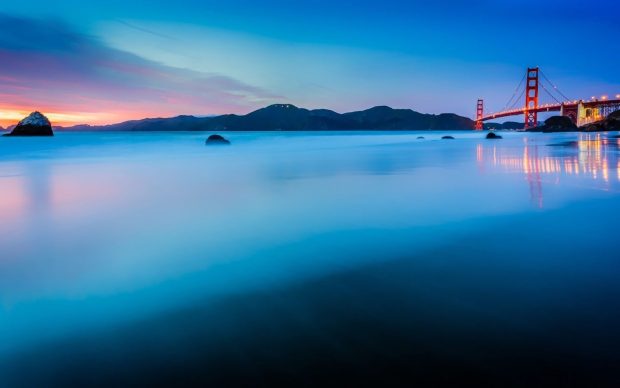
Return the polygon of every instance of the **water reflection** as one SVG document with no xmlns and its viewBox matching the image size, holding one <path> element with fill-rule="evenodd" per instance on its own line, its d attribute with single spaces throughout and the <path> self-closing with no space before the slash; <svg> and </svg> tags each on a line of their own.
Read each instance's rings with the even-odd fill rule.
<svg viewBox="0 0 620 388">
<path fill-rule="evenodd" d="M 33 237 L 44 236 L 47 225 L 44 221 L 49 215 L 52 208 L 53 196 L 51 188 L 51 180 L 53 176 L 50 166 L 37 163 L 31 163 L 20 166 L 12 164 L 0 169 L 0 190 L 2 197 L 0 204 L 0 232 L 4 234 L 17 232 L 20 226 L 29 229 Z"/>
<path fill-rule="evenodd" d="M 544 207 L 543 185 L 558 185 L 564 179 L 586 179 L 590 181 L 589 187 L 602 190 L 611 190 L 613 181 L 620 182 L 620 159 L 617 152 L 620 147 L 620 138 L 610 138 L 600 134 L 580 134 L 578 140 L 547 144 L 543 145 L 531 142 L 527 137 L 523 138 L 523 147 L 508 147 L 495 145 L 489 146 L 483 143 L 478 144 L 476 150 L 476 156 L 480 171 L 486 171 L 485 166 L 511 173 L 522 173 L 529 186 L 531 201 L 539 208 Z"/>
<path fill-rule="evenodd" d="M 608 273 L 610 278 L 597 291 L 618 290 L 613 243 L 610 233 L 616 225 L 620 162 L 617 155 L 618 141 L 599 135 L 547 134 L 508 134 L 499 142 L 484 141 L 479 133 L 456 133 L 455 141 L 417 140 L 418 133 L 268 136 L 264 134 L 234 134 L 233 147 L 222 151 L 204 148 L 204 135 L 141 134 L 66 134 L 55 137 L 52 143 L 0 142 L 0 387 L 3 368 L 20 377 L 34 371 L 79 370 L 74 360 L 100 360 L 82 368 L 89 377 L 101 365 L 134 371 L 136 364 L 117 357 L 117 349 L 135 349 L 137 359 L 187 353 L 185 347 L 213 350 L 214 360 L 227 355 L 272 332 L 296 339 L 295 324 L 307 322 L 298 333 L 310 333 L 309 343 L 332 332 L 320 346 L 331 351 L 331 343 L 350 343 L 345 335 L 371 339 L 390 331 L 414 342 L 429 337 L 429 355 L 445 332 L 429 336 L 414 327 L 420 316 L 430 318 L 428 329 L 459 321 L 472 328 L 486 321 L 490 327 L 463 337 L 462 326 L 454 330 L 456 338 L 479 338 L 500 327 L 503 339 L 507 322 L 527 322 L 513 327 L 520 344 L 525 324 L 544 329 L 549 320 L 536 314 L 550 310 L 538 303 L 555 298 L 556 306 L 567 306 L 563 298 L 576 290 L 596 290 L 565 271 L 589 269 L 592 245 L 598 247 L 596 264 L 613 263 L 590 276 L 598 281 Z M 76 356 L 56 357 L 56 350 L 74 348 L 74 340 L 95 350 L 98 359 Z M 228 295 L 251 295 L 264 291 L 267 297 L 239 302 L 241 310 L 230 309 Z M 34 362 L 14 370 L 1 361 L 30 353 Z M 286 339 L 276 338 L 259 343 L 259 349 L 272 349 L 274 342 L 282 344 L 279 354 L 307 353 L 288 351 Z M 591 304 L 582 298 L 586 308 L 571 308 L 552 328 L 565 326 L 575 312 L 588 310 Z M 575 225 L 585 228 L 604 227 L 585 242 Z M 334 332 L 314 324 L 327 318 L 335 323 Z M 509 229 L 509 238 L 479 239 Z M 379 334 L 367 329 L 379 319 L 384 323 Z M 574 206 L 555 218 L 546 215 L 565 206 Z M 541 283 L 524 299 L 523 286 Z M 130 335 L 102 334 L 103 329 L 119 333 L 129 327 Z M 243 353 L 251 360 L 267 358 L 260 353 Z M 232 344 L 218 341 L 230 329 Z M 541 268 L 550 268 L 551 277 L 539 276 Z M 515 307 L 526 300 L 531 313 Z M 382 345 L 366 354 L 384 354 Z M 132 344 L 134 326 L 141 342 Z M 538 345 L 540 336 L 530 336 L 530 343 Z M 411 312 L 410 320 L 403 320 L 402 310 Z M 51 342 L 50 352 L 36 350 Z M 578 261 L 565 266 L 566 256 Z M 359 353 L 357 345 L 345 358 Z M 353 276 L 334 277 L 349 270 Z M 348 307 L 361 306 L 362 315 Z M 544 215 L 531 210 L 546 207 Z M 514 277 L 515 271 L 524 270 L 521 278 Z M 575 239 L 581 246 L 563 243 Z M 557 291 L 549 294 L 549 281 Z M 546 233 L 530 233 L 537 227 Z"/>
</svg>

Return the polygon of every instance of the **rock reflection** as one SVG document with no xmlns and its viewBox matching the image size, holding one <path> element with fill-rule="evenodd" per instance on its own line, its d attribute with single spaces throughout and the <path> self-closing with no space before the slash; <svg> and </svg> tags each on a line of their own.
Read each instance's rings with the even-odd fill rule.
<svg viewBox="0 0 620 388">
<path fill-rule="evenodd" d="M 51 185 L 52 173 L 49 166 L 41 163 L 27 163 L 23 165 L 9 165 L 0 170 L 0 176 L 4 179 L 0 180 L 0 189 L 3 196 L 3 200 L 0 206 L 0 217 L 2 227 L 15 228 L 19 220 L 33 220 L 31 227 L 34 231 L 43 233 L 41 220 L 50 213 L 52 198 Z M 11 231 L 1 228 L 1 232 L 5 233 Z"/>
</svg>

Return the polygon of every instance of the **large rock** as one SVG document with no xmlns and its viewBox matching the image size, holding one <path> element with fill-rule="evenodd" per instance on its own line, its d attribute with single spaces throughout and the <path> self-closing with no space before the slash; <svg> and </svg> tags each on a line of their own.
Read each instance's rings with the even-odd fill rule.
<svg viewBox="0 0 620 388">
<path fill-rule="evenodd" d="M 53 136 L 53 130 L 50 121 L 44 115 L 37 111 L 35 111 L 19 122 L 15 128 L 9 133 L 4 136 Z"/>
<path fill-rule="evenodd" d="M 502 136 L 498 135 L 497 134 L 493 132 L 489 132 L 486 136 L 486 139 L 502 139 Z"/>
<path fill-rule="evenodd" d="M 565 116 L 554 116 L 549 118 L 545 122 L 543 132 L 562 132 L 575 131 L 579 128 L 575 125 L 569 117 Z"/>
<path fill-rule="evenodd" d="M 544 121 L 544 125 L 533 128 L 527 131 L 534 132 L 546 132 L 544 133 L 553 132 L 566 132 L 579 131 L 578 127 L 574 124 L 570 118 L 566 116 L 553 116 Z"/>
<path fill-rule="evenodd" d="M 599 132 L 604 131 L 606 130 L 603 122 L 596 122 L 598 123 L 593 123 L 580 127 L 580 130 L 587 132 Z"/>
<path fill-rule="evenodd" d="M 226 139 L 220 135 L 216 134 L 213 134 L 208 137 L 206 141 L 206 145 L 230 145 L 230 141 Z"/>
<path fill-rule="evenodd" d="M 610 131 L 620 131 L 620 110 L 618 111 L 612 112 L 612 113 L 608 115 L 604 122 L 604 124 L 605 130 Z"/>
</svg>

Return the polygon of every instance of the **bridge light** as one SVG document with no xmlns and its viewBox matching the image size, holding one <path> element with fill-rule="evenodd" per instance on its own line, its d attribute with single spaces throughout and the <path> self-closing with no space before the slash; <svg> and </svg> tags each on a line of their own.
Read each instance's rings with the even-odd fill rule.
<svg viewBox="0 0 620 388">
<path fill-rule="evenodd" d="M 616 99 L 620 99 L 620 94 L 617 94 L 616 97 Z"/>
<path fill-rule="evenodd" d="M 608 96 L 605 95 L 600 98 L 603 100 L 607 100 Z"/>
</svg>

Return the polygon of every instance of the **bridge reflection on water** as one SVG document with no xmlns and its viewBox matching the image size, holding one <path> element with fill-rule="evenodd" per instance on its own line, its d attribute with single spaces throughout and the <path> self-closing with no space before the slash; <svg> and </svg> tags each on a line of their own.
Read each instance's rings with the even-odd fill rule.
<svg viewBox="0 0 620 388">
<path fill-rule="evenodd" d="M 522 173 L 529 185 L 529 189 L 532 202 L 541 209 L 544 205 L 543 185 L 559 184 L 561 179 L 589 179 L 588 187 L 600 190 L 611 190 L 613 182 L 620 182 L 620 159 L 618 155 L 620 147 L 620 138 L 610 138 L 600 134 L 580 134 L 578 140 L 546 144 L 534 143 L 524 137 L 522 147 L 500 147 L 486 143 L 478 144 L 476 149 L 478 166 L 481 170 L 486 167 L 499 168 L 502 172 L 515 173 Z"/>
</svg>

